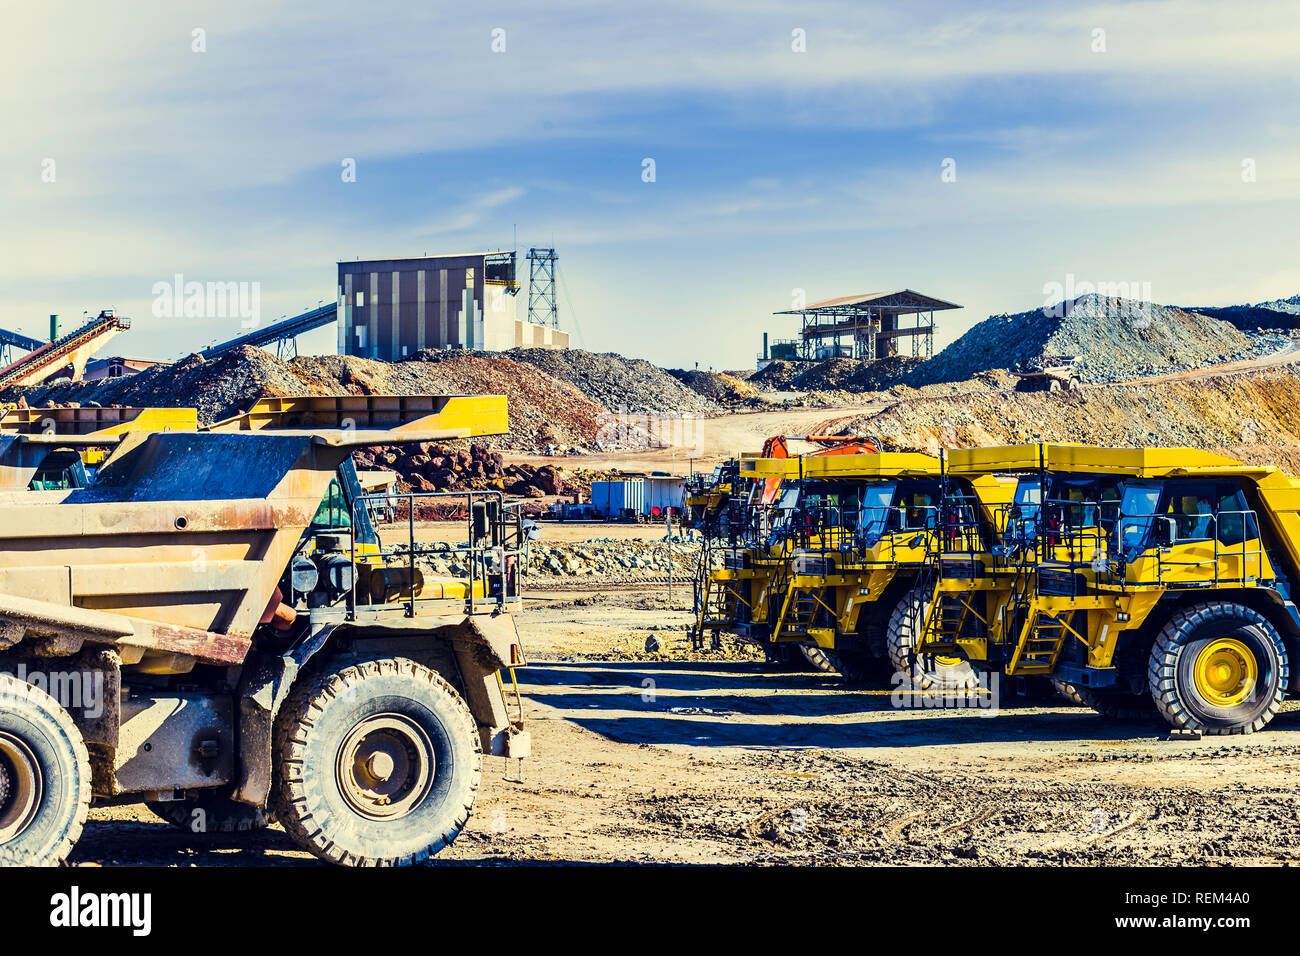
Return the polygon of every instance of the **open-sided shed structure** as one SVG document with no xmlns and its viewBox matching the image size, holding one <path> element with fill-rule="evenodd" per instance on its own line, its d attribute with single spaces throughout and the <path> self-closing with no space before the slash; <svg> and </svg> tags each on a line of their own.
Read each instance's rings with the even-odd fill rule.
<svg viewBox="0 0 1300 956">
<path fill-rule="evenodd" d="M 900 291 L 869 293 L 825 300 L 798 308 L 775 313 L 779 315 L 801 315 L 803 324 L 797 343 L 800 357 L 811 359 L 838 357 L 873 359 L 900 354 L 898 339 L 905 337 L 911 338 L 911 356 L 929 358 L 933 355 L 934 311 L 962 308 L 956 304 L 904 288 Z"/>
</svg>

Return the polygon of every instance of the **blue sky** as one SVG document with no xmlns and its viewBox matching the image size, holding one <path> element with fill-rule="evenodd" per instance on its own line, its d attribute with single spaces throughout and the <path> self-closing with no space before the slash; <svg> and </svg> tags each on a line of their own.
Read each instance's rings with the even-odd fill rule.
<svg viewBox="0 0 1300 956">
<path fill-rule="evenodd" d="M 447 4 L 59 2 L 17 4 L 0 42 L 6 134 L 0 141 L 0 326 L 43 335 L 52 311 L 70 321 L 109 305 L 136 321 L 113 351 L 168 359 L 239 332 L 237 321 L 154 317 L 152 287 L 180 272 L 188 280 L 258 282 L 266 322 L 334 296 L 336 260 L 502 248 L 556 244 L 561 260 L 561 319 L 583 347 L 645 357 L 664 365 L 734 368 L 752 364 L 763 333 L 792 334 L 790 319 L 773 316 L 802 288 L 809 300 L 907 286 L 966 306 L 940 317 L 939 346 L 989 314 L 1040 306 L 1048 282 L 1149 282 L 1154 300 L 1188 305 L 1255 301 L 1300 293 L 1300 56 L 1300 12 L 1294 3 L 922 3 L 879 5 L 859 3 Z M 328 331 L 302 342 L 308 350 L 333 350 Z M 342 159 L 356 159 L 357 182 L 341 181 Z M 642 181 L 643 159 L 655 160 L 656 181 Z M 955 161 L 955 182 L 940 178 L 945 158 Z M 505 52 L 491 50 L 496 28 L 505 31 Z M 806 52 L 793 50 L 793 30 L 803 30 Z"/>
</svg>

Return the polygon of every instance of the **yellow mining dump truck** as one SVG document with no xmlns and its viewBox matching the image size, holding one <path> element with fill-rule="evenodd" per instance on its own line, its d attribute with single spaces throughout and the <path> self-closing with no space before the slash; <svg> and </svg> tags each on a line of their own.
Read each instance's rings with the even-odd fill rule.
<svg viewBox="0 0 1300 956">
<path fill-rule="evenodd" d="M 0 410 L 0 490 L 53 490 L 86 487 L 91 473 L 106 460 L 108 452 L 128 434 L 134 432 L 198 431 L 197 410 L 190 408 L 79 407 L 73 408 L 20 408 L 10 405 Z"/>
<path fill-rule="evenodd" d="M 0 491 L 0 863 L 45 864 L 63 860 L 77 840 L 90 803 L 144 802 L 169 821 L 194 831 L 246 830 L 276 818 L 295 841 L 324 860 L 350 865 L 405 864 L 425 859 L 447 845 L 464 826 L 479 784 L 482 753 L 524 758 L 530 739 L 509 705 L 501 673 L 525 662 L 511 610 L 517 603 L 522 522 L 497 492 L 394 496 L 404 539 L 377 561 L 362 560 L 357 549 L 366 497 L 351 497 L 339 512 L 321 506 L 345 473 L 353 447 L 500 434 L 508 429 L 504 397 L 372 397 L 263 399 L 247 414 L 195 432 L 133 430 L 124 436 L 86 488 Z M 426 578 L 412 512 L 424 498 L 457 498 L 466 504 L 465 579 Z M 39 437 L 18 435 L 16 443 L 40 444 Z"/>
<path fill-rule="evenodd" d="M 1031 445 L 969 453 L 972 459 L 986 455 L 1005 471 L 1039 472 L 1037 505 L 1007 516 L 1035 557 L 1025 560 L 1000 598 L 982 604 L 967 600 L 966 624 L 959 624 L 961 611 L 943 613 L 988 570 L 977 567 L 962 591 L 956 565 L 970 555 L 940 555 L 939 576 L 918 652 L 961 654 L 978 666 L 999 669 L 1012 676 L 1043 675 L 1070 682 L 1095 709 L 1115 717 L 1158 712 L 1175 728 L 1211 734 L 1244 733 L 1263 728 L 1277 711 L 1291 686 L 1289 659 L 1300 650 L 1300 620 L 1291 591 L 1300 573 L 1300 482 L 1271 468 L 1254 468 L 1209 452 L 1183 448 L 1119 449 L 1064 445 Z M 954 470 L 963 457 L 953 452 Z"/>
<path fill-rule="evenodd" d="M 940 460 L 918 453 L 880 452 L 789 461 L 784 470 L 783 509 L 779 532 L 784 536 L 789 557 L 773 587 L 780 595 L 773 640 L 813 645 L 827 655 L 839 673 L 851 682 L 863 682 L 887 660 L 891 622 L 910 608 L 909 596 L 928 552 L 932 549 L 942 488 Z M 1009 500 L 1009 486 L 992 476 L 957 480 L 962 490 L 976 500 L 988 500 L 992 507 Z M 781 471 L 781 462 L 742 463 L 742 474 Z"/>
<path fill-rule="evenodd" d="M 711 476 L 692 475 L 688 482 L 685 498 L 688 522 L 708 540 L 727 536 L 723 525 L 732 497 L 733 489 L 740 491 L 736 483 L 738 459 L 731 459 L 716 467 Z"/>
<path fill-rule="evenodd" d="M 776 646 L 771 639 L 776 610 L 772 585 L 784 572 L 788 558 L 788 545 L 783 535 L 774 531 L 782 522 L 781 475 L 736 474 L 729 482 L 728 500 L 719 520 L 706 532 L 695 581 L 696 612 L 695 641 L 700 646 L 708 634 L 714 647 L 719 646 L 722 635 L 762 646 L 770 660 L 788 663 L 791 646 Z M 738 460 L 737 468 L 757 459 L 747 457 Z M 779 459 L 784 464 L 795 459 Z"/>
<path fill-rule="evenodd" d="M 1052 449 L 1074 446 L 1045 446 L 1043 462 L 1038 459 L 1039 445 L 947 451 L 944 457 L 946 491 L 939 510 L 943 533 L 937 536 L 920 575 L 909 613 L 901 617 L 890 648 L 897 667 L 907 667 L 921 685 L 970 686 L 979 670 L 1000 664 L 1007 633 L 1023 626 L 1015 611 L 1034 587 L 1040 568 L 1048 576 L 1058 564 L 1080 558 L 1088 561 L 1096 554 L 1102 516 L 1117 513 L 1121 485 L 1115 477 L 1049 471 Z M 982 482 L 994 477 L 1002 482 L 1009 499 L 995 503 L 974 500 L 961 488 L 960 481 Z M 1084 702 L 1072 685 L 1055 678 L 1056 690 L 1073 701 Z M 1022 677 L 1031 672 L 1014 669 L 1008 672 Z M 969 654 L 972 641 L 979 653 Z M 1044 511 L 1045 496 L 1051 507 Z"/>
</svg>

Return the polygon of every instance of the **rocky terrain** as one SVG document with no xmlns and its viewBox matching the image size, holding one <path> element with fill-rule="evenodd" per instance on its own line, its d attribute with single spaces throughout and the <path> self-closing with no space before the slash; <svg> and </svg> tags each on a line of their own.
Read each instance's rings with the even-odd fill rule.
<svg viewBox="0 0 1300 956">
<path fill-rule="evenodd" d="M 1293 331 L 1300 327 L 1300 294 L 1289 298 L 1272 300 L 1251 305 L 1238 305 L 1223 307 L 1197 307 L 1193 311 L 1224 320 L 1247 332 L 1259 330 L 1280 330 Z"/>
<path fill-rule="evenodd" d="M 891 447 L 935 453 L 941 447 L 972 447 L 1019 442 L 1072 441 L 1142 447 L 1164 445 L 1212 448 L 1253 464 L 1275 465 L 1300 474 L 1300 367 L 1290 365 L 1279 368 L 1160 383 L 1088 386 L 1074 392 L 1026 393 L 987 390 L 936 398 L 921 397 L 891 405 L 879 413 L 850 421 L 847 429 L 881 439 Z"/>
<path fill-rule="evenodd" d="M 584 580 L 633 581 L 667 576 L 671 561 L 672 573 L 686 586 L 699 558 L 700 545 L 678 534 L 655 541 L 638 541 L 595 538 L 579 542 L 547 542 L 545 525 L 542 529 L 543 538 L 529 546 L 524 572 L 529 582 L 548 583 L 574 582 Z M 423 565 L 426 571 L 439 576 L 459 576 L 466 571 L 465 556 L 450 543 L 438 542 L 429 545 L 436 553 L 426 558 Z"/>
<path fill-rule="evenodd" d="M 614 353 L 592 353 L 577 349 L 558 350 L 539 348 L 511 350 L 502 354 L 514 361 L 534 366 L 552 378 L 569 383 L 613 413 L 625 412 L 661 416 L 717 414 L 718 406 L 662 369 L 642 359 L 629 359 Z"/>
<path fill-rule="evenodd" d="M 1012 315 L 997 315 L 980 322 L 909 376 L 908 385 L 964 380 L 979 372 L 1047 356 L 1075 356 L 1077 377 L 1086 382 L 1110 381 L 1225 362 L 1244 357 L 1257 349 L 1253 340 L 1234 325 L 1212 317 L 1174 307 L 1094 295 L 1088 295 L 1050 307 Z"/>
<path fill-rule="evenodd" d="M 753 375 L 749 380 L 752 385 L 771 391 L 794 391 L 827 393 L 842 392 L 858 393 L 882 390 L 909 381 L 923 361 L 909 356 L 893 356 L 872 361 L 858 359 L 838 358 L 817 362 L 793 362 L 781 360 L 774 361 Z"/>
<path fill-rule="evenodd" d="M 670 369 L 669 374 L 706 399 L 720 406 L 733 407 L 745 405 L 762 405 L 761 391 L 748 381 L 728 373 L 710 371 Z"/>
</svg>

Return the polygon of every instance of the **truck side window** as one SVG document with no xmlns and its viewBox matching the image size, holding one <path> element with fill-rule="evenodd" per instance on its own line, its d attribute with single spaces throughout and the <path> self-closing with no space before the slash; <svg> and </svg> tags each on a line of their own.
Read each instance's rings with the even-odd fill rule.
<svg viewBox="0 0 1300 956">
<path fill-rule="evenodd" d="M 1209 539 L 1213 511 L 1211 497 L 1205 494 L 1188 493 L 1174 495 L 1170 500 L 1167 513 L 1173 517 L 1179 542 Z"/>
<path fill-rule="evenodd" d="M 1245 540 L 1257 537 L 1254 522 L 1248 513 L 1247 503 L 1240 489 L 1221 489 L 1218 502 L 1217 536 L 1219 541 L 1226 546 L 1240 546 Z"/>
<path fill-rule="evenodd" d="M 350 517 L 349 510 L 346 504 L 340 482 L 335 478 L 331 482 L 328 490 L 312 522 L 313 526 L 325 528 L 350 528 Z"/>
</svg>

